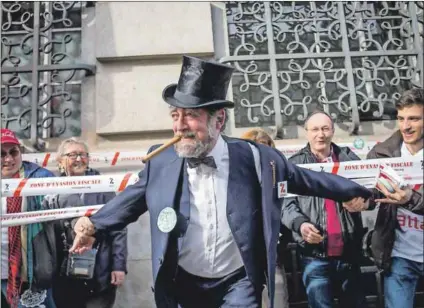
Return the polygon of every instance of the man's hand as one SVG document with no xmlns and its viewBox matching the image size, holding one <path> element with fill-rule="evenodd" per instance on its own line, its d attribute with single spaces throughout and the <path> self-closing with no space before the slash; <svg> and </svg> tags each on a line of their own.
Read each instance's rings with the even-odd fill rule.
<svg viewBox="0 0 424 308">
<path fill-rule="evenodd" d="M 394 189 L 394 193 L 390 193 L 384 185 L 380 185 L 379 187 L 381 191 L 386 197 L 386 198 L 379 199 L 375 199 L 375 202 L 378 202 L 390 204 L 403 205 L 410 201 L 412 196 L 413 191 L 412 191 L 411 187 L 408 186 L 402 189 L 398 188 L 400 187 L 388 179 L 387 180 Z"/>
<path fill-rule="evenodd" d="M 96 239 L 91 235 L 94 235 L 95 231 L 94 225 L 91 222 L 88 217 L 82 217 L 77 220 L 74 226 L 74 231 L 76 234 L 73 245 L 69 251 L 72 253 L 78 253 L 80 254 L 86 251 L 91 249 Z"/>
<path fill-rule="evenodd" d="M 95 237 L 87 236 L 81 233 L 77 233 L 74 240 L 73 245 L 68 252 L 80 254 L 91 249 L 95 241 Z"/>
<path fill-rule="evenodd" d="M 302 224 L 300 228 L 300 231 L 304 240 L 308 243 L 313 244 L 317 244 L 323 241 L 323 237 L 319 234 L 319 232 L 315 227 L 313 224 L 305 222 L 305 223 Z"/>
<path fill-rule="evenodd" d="M 358 212 L 363 211 L 367 209 L 369 205 L 369 202 L 364 200 L 363 198 L 359 197 L 358 197 L 346 202 L 343 202 L 343 206 L 347 211 L 352 212 Z"/>
<path fill-rule="evenodd" d="M 78 219 L 73 228 L 75 233 L 81 233 L 87 236 L 93 236 L 95 232 L 95 228 L 93 224 L 90 220 L 89 218 L 84 216 Z"/>
<path fill-rule="evenodd" d="M 125 279 L 125 272 L 121 271 L 112 271 L 111 276 L 111 284 L 118 286 L 122 285 Z"/>
</svg>

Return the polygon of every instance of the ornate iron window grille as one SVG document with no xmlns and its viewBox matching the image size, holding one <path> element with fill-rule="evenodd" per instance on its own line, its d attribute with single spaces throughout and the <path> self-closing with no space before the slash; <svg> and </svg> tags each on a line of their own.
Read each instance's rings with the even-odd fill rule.
<svg viewBox="0 0 424 308">
<path fill-rule="evenodd" d="M 229 47 L 224 57 L 219 50 L 220 62 L 232 64 L 237 70 L 233 78 L 233 94 L 236 105 L 235 114 L 235 127 L 260 126 L 277 126 L 277 137 L 283 138 L 283 127 L 302 124 L 310 112 L 318 108 L 330 113 L 334 120 L 340 123 L 351 121 L 350 134 L 356 134 L 361 121 L 395 119 L 394 103 L 399 97 L 401 92 L 413 86 L 423 87 L 423 2 L 342 2 L 338 1 L 316 2 L 275 2 L 247 1 L 243 2 L 226 2 L 226 9 Z"/>
<path fill-rule="evenodd" d="M 76 106 L 81 104 L 80 97 L 80 90 L 81 79 L 85 76 L 95 75 L 95 66 L 83 63 L 79 60 L 81 53 L 81 12 L 84 2 L 1 2 L 1 13 L 0 17 L 1 33 L 1 71 L 2 81 L 1 85 L 2 127 L 12 128 L 22 139 L 30 138 L 32 145 L 38 150 L 44 150 L 43 138 L 60 137 L 80 134 L 80 112 Z"/>
</svg>

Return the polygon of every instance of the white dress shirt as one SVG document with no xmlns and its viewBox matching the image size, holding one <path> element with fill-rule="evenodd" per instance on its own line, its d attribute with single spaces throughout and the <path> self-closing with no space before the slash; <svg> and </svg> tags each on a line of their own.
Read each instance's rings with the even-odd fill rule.
<svg viewBox="0 0 424 308">
<path fill-rule="evenodd" d="M 187 167 L 190 197 L 190 221 L 184 238 L 179 256 L 179 265 L 186 271 L 194 275 L 207 278 L 218 278 L 223 277 L 243 266 L 241 256 L 230 229 L 227 218 L 227 194 L 229 170 L 229 156 L 227 144 L 220 135 L 215 146 L 208 156 L 212 156 L 216 162 L 217 170 L 202 164 L 195 168 Z M 258 149 L 251 145 L 254 157 L 256 169 L 259 180 L 261 179 L 260 158 Z"/>
</svg>

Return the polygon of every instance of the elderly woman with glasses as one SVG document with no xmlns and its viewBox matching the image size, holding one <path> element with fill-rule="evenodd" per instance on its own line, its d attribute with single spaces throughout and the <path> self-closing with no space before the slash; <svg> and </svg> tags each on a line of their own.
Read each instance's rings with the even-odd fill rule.
<svg viewBox="0 0 424 308">
<path fill-rule="evenodd" d="M 73 240 L 72 226 L 74 221 L 63 220 L 59 229 L 61 234 L 61 249 L 59 258 L 63 264 L 53 292 L 57 308 L 108 308 L 113 307 L 116 295 L 116 287 L 122 285 L 125 279 L 127 255 L 127 230 L 112 231 L 98 239 L 94 246 L 95 261 L 93 277 L 84 279 L 74 276 L 67 271 L 68 261 L 71 257 L 68 252 Z M 86 176 L 99 175 L 98 171 L 89 168 L 89 153 L 87 145 L 75 138 L 71 138 L 62 142 L 58 149 L 56 158 L 61 176 Z M 52 196 L 49 201 L 56 204 L 54 208 L 60 208 L 74 206 L 86 206 L 104 204 L 114 197 L 116 193 L 92 193 Z"/>
</svg>

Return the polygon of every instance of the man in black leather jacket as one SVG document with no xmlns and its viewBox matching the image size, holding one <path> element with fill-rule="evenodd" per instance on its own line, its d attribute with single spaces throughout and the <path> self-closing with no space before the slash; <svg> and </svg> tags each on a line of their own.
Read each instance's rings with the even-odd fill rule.
<svg viewBox="0 0 424 308">
<path fill-rule="evenodd" d="M 304 269 L 303 280 L 307 293 L 309 306 L 313 308 L 333 307 L 334 294 L 332 290 L 338 290 L 340 299 L 343 307 L 362 307 L 364 303 L 364 297 L 360 289 L 360 273 L 359 262 L 361 250 L 361 240 L 364 232 L 360 213 L 355 211 L 363 209 L 345 209 L 342 204 L 331 200 L 314 197 L 299 196 L 285 199 L 282 212 L 282 221 L 284 225 L 293 231 L 293 238 L 301 248 L 301 256 Z M 315 112 L 306 120 L 305 125 L 306 134 L 309 141 L 307 145 L 289 159 L 294 164 L 304 164 L 359 160 L 361 159 L 348 148 L 341 148 L 331 142 L 334 134 L 334 124 L 330 116 L 323 112 Z"/>
</svg>

